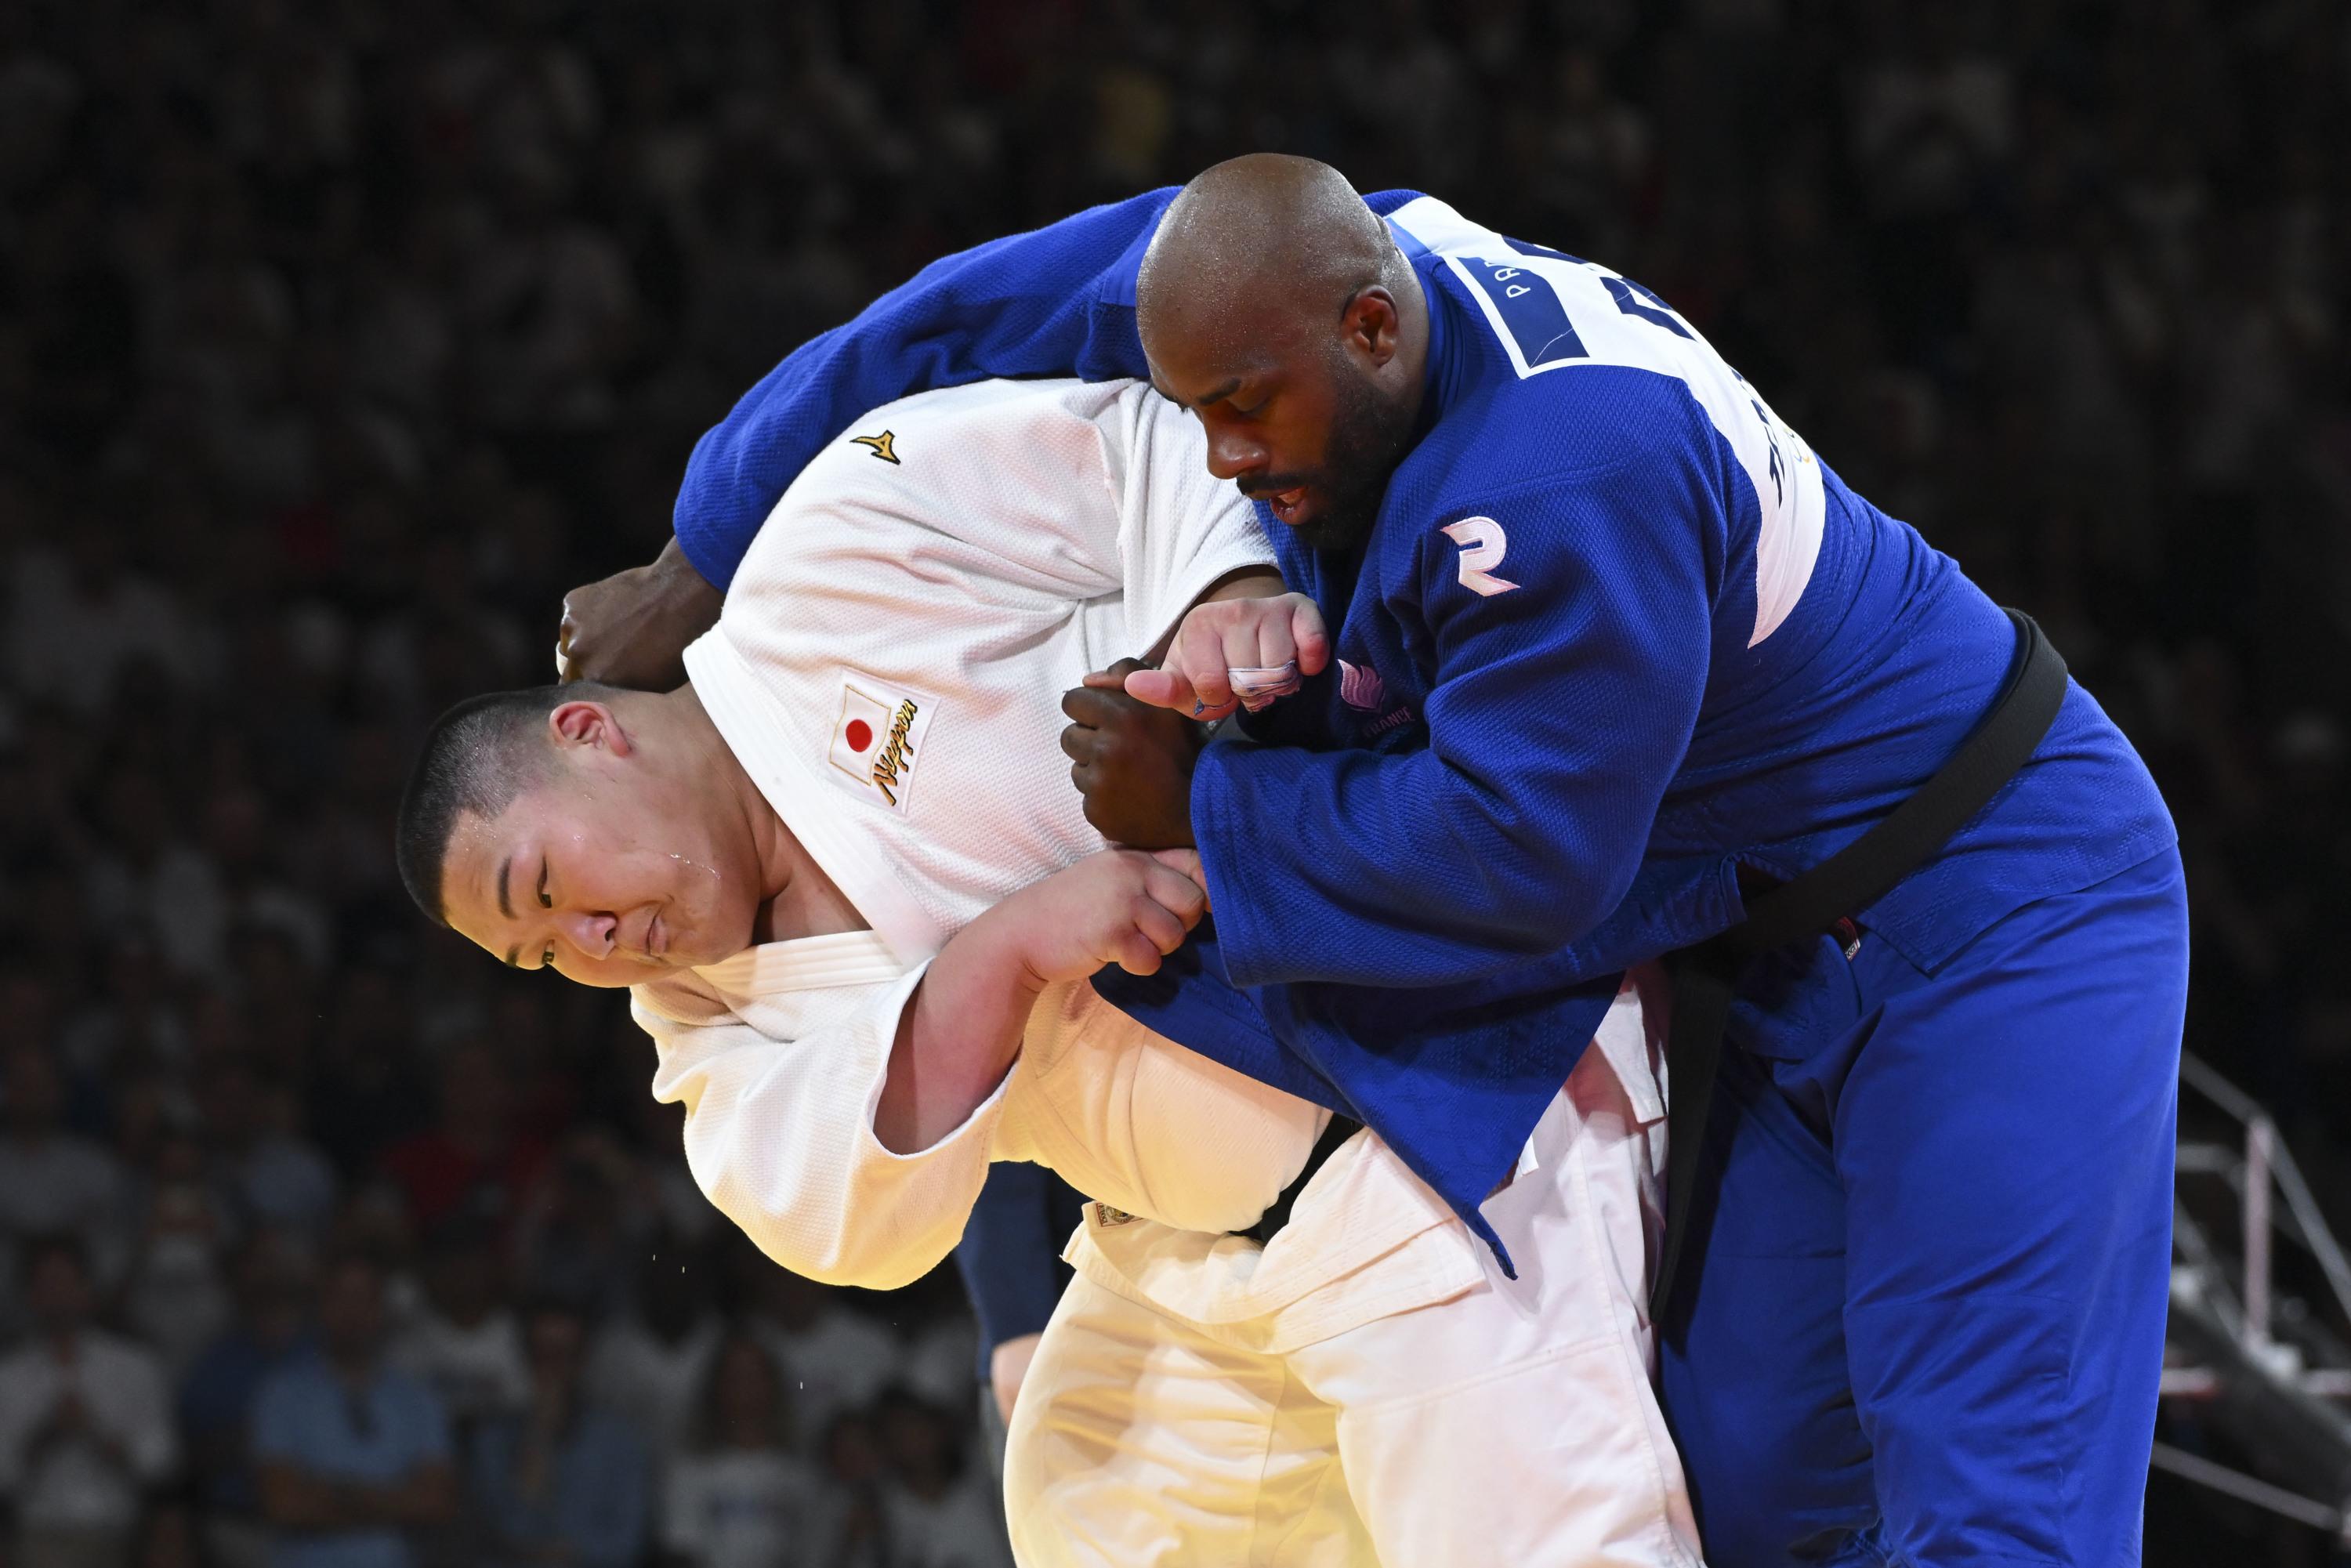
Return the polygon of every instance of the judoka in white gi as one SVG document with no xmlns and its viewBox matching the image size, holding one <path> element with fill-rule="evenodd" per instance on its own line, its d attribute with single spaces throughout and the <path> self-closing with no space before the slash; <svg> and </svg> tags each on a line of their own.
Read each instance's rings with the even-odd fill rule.
<svg viewBox="0 0 2351 1568">
<path fill-rule="evenodd" d="M 845 431 L 786 493 L 733 582 L 719 625 L 687 651 L 688 685 L 663 695 L 572 685 L 475 699 L 435 726 L 402 807 L 400 863 L 421 906 L 509 964 L 632 989 L 632 1011 L 658 1045 L 655 1096 L 685 1105 L 688 1164 L 710 1198 L 783 1267 L 821 1280 L 886 1290 L 924 1274 L 954 1247 L 991 1159 L 1045 1163 L 1092 1197 L 1066 1254 L 1077 1273 L 1040 1346 L 1011 1424 L 1005 1486 L 1017 1555 L 1030 1564 L 1688 1564 L 1698 1554 L 1683 1477 L 1652 1392 L 1646 1302 L 1665 1134 L 1656 1028 L 1629 987 L 1486 1213 L 1519 1264 L 1516 1281 L 1373 1135 L 1359 1132 L 1307 1184 L 1269 1246 L 1238 1236 L 1301 1170 L 1329 1113 L 1180 1049 L 1101 1001 L 1084 977 L 1109 961 L 1148 972 L 1201 914 L 1184 860 L 1109 850 L 1087 822 L 1057 746 L 1061 693 L 1120 657 L 1155 649 L 1202 596 L 1280 591 L 1249 506 L 1206 473 L 1199 428 L 1140 383 L 985 382 L 894 402 Z"/>
</svg>

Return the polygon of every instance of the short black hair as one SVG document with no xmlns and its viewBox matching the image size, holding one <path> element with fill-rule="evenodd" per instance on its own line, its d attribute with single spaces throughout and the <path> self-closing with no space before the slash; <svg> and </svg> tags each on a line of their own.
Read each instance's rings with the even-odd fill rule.
<svg viewBox="0 0 2351 1568">
<path fill-rule="evenodd" d="M 400 801 L 394 853 L 401 879 L 419 908 L 438 925 L 447 925 L 444 874 L 448 847 L 462 815 L 495 818 L 542 774 L 551 752 L 543 744 L 545 717 L 564 701 L 609 699 L 611 690 L 588 682 L 485 694 L 461 702 L 439 716 L 428 731 Z"/>
</svg>

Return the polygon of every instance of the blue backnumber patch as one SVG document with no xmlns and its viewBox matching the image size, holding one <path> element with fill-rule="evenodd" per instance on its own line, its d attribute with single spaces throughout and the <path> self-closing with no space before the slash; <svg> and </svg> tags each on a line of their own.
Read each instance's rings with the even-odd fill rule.
<svg viewBox="0 0 2351 1568">
<path fill-rule="evenodd" d="M 1489 298 L 1516 345 L 1528 371 L 1556 362 L 1588 357 L 1584 346 L 1570 324 L 1565 309 L 1552 284 L 1520 264 L 1462 256 L 1466 271 Z"/>
</svg>

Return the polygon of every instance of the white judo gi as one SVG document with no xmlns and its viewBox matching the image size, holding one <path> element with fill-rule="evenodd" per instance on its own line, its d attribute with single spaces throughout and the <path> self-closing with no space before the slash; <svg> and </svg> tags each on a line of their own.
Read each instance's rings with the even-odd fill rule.
<svg viewBox="0 0 2351 1568">
<path fill-rule="evenodd" d="M 702 705 L 779 816 L 872 929 L 771 944 L 634 991 L 633 1011 L 659 1045 L 655 1095 L 685 1104 L 688 1164 L 706 1194 L 779 1264 L 819 1280 L 890 1289 L 933 1268 L 956 1243 L 991 1159 L 1044 1163 L 1092 1198 L 1066 1256 L 1077 1271 L 1026 1379 L 1008 1445 L 1007 1504 L 1023 1564 L 1652 1564 L 1697 1561 L 1683 1477 L 1650 1389 L 1646 1283 L 1657 1225 L 1664 1120 L 1655 1030 L 1629 988 L 1487 1212 L 1520 1266 L 1517 1282 L 1374 1135 L 1359 1133 L 1314 1176 L 1270 1247 L 1237 1236 L 1298 1173 L 1329 1114 L 1159 1039 L 1077 984 L 1044 993 L 1007 1079 L 960 1128 L 918 1154 L 893 1154 L 872 1133 L 899 1015 L 929 958 L 963 925 L 1013 891 L 1100 848 L 1058 747 L 1061 695 L 1089 672 L 1155 646 L 1201 592 L 1235 570 L 1271 560 L 1249 506 L 1206 473 L 1199 427 L 1141 383 L 987 382 L 904 399 L 844 431 L 785 494 L 732 582 L 719 624 L 685 653 Z"/>
</svg>

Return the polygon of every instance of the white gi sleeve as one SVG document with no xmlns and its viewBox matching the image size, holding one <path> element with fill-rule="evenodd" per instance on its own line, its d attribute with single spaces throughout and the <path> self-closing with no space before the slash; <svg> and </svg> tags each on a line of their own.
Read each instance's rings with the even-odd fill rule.
<svg viewBox="0 0 2351 1568">
<path fill-rule="evenodd" d="M 946 1258 L 959 1239 L 985 1176 L 1010 1074 L 962 1125 L 926 1150 L 900 1155 L 881 1145 L 872 1128 L 901 1013 L 927 966 L 889 983 L 848 1019 L 791 1040 L 776 1040 L 727 1012 L 701 1017 L 644 986 L 632 992 L 632 1013 L 657 1043 L 654 1098 L 685 1106 L 684 1146 L 689 1168 L 705 1195 L 773 1260 L 791 1271 L 827 1283 L 887 1290 L 913 1282 Z"/>
<path fill-rule="evenodd" d="M 1100 423 L 1113 485 L 1121 497 L 1119 550 L 1129 644 L 1136 655 L 1155 647 L 1171 632 L 1191 604 L 1220 578 L 1248 566 L 1271 567 L 1275 560 L 1253 504 L 1207 470 L 1207 438 L 1199 422 L 1140 382 L 1123 392 Z"/>
</svg>

